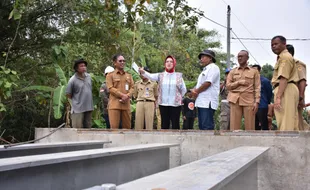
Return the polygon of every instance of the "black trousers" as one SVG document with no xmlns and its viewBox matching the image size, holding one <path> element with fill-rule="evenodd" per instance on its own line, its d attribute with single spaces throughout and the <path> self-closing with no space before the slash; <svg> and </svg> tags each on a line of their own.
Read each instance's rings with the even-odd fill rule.
<svg viewBox="0 0 310 190">
<path fill-rule="evenodd" d="M 170 121 L 172 124 L 172 129 L 180 129 L 180 118 L 181 108 L 182 106 L 175 107 L 171 106 L 159 106 L 161 118 L 161 128 L 164 129 L 170 129 Z"/>
<path fill-rule="evenodd" d="M 187 117 L 186 120 L 183 120 L 183 130 L 192 129 L 193 129 L 194 122 L 195 118 L 193 117 Z"/>
<path fill-rule="evenodd" d="M 268 125 L 268 108 L 259 108 L 257 114 L 256 112 L 255 125 L 255 130 L 269 130 Z"/>
</svg>

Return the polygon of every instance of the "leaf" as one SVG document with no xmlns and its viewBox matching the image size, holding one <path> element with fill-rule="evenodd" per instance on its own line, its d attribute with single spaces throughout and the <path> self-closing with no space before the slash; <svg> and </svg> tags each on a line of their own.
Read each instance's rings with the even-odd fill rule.
<svg viewBox="0 0 310 190">
<path fill-rule="evenodd" d="M 6 74 L 8 74 L 12 71 L 9 69 L 5 69 L 4 72 Z"/>
<path fill-rule="evenodd" d="M 4 86 L 6 88 L 10 88 L 12 85 L 12 83 L 8 82 L 6 82 Z"/>
<path fill-rule="evenodd" d="M 10 91 L 6 91 L 5 94 L 6 95 L 5 99 L 9 98 L 10 96 L 11 98 L 11 91 L 9 90 Z"/>
<path fill-rule="evenodd" d="M 100 120 L 93 120 L 95 124 L 96 124 L 98 128 L 105 128 L 105 127 L 102 121 Z"/>
<path fill-rule="evenodd" d="M 63 111 L 64 107 L 64 104 L 66 101 L 65 93 L 66 87 L 65 85 L 61 85 L 63 86 L 59 86 L 54 90 L 53 97 L 53 101 L 54 117 L 56 119 L 60 119 L 62 116 Z"/>
<path fill-rule="evenodd" d="M 47 92 L 51 92 L 54 91 L 54 88 L 47 86 L 31 86 L 21 89 L 22 92 L 34 90 Z"/>
<path fill-rule="evenodd" d="M 2 112 L 6 111 L 5 105 L 2 103 L 0 103 L 0 112 Z"/>
<path fill-rule="evenodd" d="M 14 20 L 17 20 L 21 18 L 22 16 L 22 14 L 18 11 L 17 10 L 14 14 Z"/>
<path fill-rule="evenodd" d="M 9 16 L 8 20 L 9 18 L 9 20 L 13 17 L 14 11 L 16 9 L 14 9 L 10 12 Z"/>
<path fill-rule="evenodd" d="M 61 83 L 61 85 L 67 85 L 68 82 L 66 77 L 62 69 L 58 64 L 54 64 L 54 65 L 56 72 L 57 75 Z"/>
<path fill-rule="evenodd" d="M 12 74 L 16 75 L 18 73 L 15 71 L 11 71 Z"/>
</svg>

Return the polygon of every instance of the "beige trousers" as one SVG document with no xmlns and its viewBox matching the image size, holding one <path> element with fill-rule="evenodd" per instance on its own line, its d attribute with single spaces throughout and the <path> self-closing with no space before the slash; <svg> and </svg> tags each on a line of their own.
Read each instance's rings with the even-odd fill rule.
<svg viewBox="0 0 310 190">
<path fill-rule="evenodd" d="M 146 129 L 149 130 L 153 130 L 154 118 L 155 105 L 154 102 L 146 102 L 138 101 L 136 105 L 136 109 L 135 124 L 135 129 L 139 130 L 143 129 L 145 122 Z"/>
<path fill-rule="evenodd" d="M 275 114 L 277 123 L 278 129 L 282 131 L 291 131 L 298 130 L 298 107 L 299 93 L 298 89 L 296 85 L 292 83 L 288 83 L 288 84 L 285 90 L 281 99 L 281 105 L 282 109 L 280 110 L 274 109 Z M 277 86 L 274 91 L 274 97 L 276 97 L 279 88 Z"/>
<path fill-rule="evenodd" d="M 240 130 L 241 128 L 242 115 L 244 118 L 244 122 L 245 130 L 255 130 L 255 115 L 253 112 L 253 106 L 240 106 L 239 103 L 238 101 L 236 104 L 232 103 L 230 103 L 230 130 Z"/>
</svg>

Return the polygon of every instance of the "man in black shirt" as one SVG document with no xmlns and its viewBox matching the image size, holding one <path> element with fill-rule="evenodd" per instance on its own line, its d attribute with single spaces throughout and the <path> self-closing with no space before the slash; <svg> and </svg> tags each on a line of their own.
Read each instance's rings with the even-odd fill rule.
<svg viewBox="0 0 310 190">
<path fill-rule="evenodd" d="M 190 92 L 191 91 L 188 91 L 185 98 L 183 100 L 182 112 L 183 118 L 183 130 L 192 129 L 193 129 L 194 121 L 196 117 L 196 113 L 195 100 L 190 97 L 189 98 Z"/>
</svg>

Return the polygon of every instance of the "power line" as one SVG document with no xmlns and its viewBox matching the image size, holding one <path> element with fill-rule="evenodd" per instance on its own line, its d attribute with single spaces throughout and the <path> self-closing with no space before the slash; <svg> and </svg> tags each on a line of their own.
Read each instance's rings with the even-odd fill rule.
<svg viewBox="0 0 310 190">
<path fill-rule="evenodd" d="M 238 38 L 237 34 L 232 30 L 230 31 L 237 37 L 235 38 L 239 40 L 239 41 L 248 52 L 253 59 L 259 64 L 260 64 L 248 49 L 241 40 L 242 39 Z"/>
<path fill-rule="evenodd" d="M 210 21 L 214 23 L 214 24 L 218 24 L 217 25 L 222 27 L 226 29 L 228 28 L 226 26 L 215 21 L 214 20 L 207 17 L 201 12 L 193 11 L 196 13 Z"/>
<path fill-rule="evenodd" d="M 233 14 L 241 24 L 251 36 L 254 40 L 255 37 L 254 36 L 250 31 L 245 25 L 233 11 L 232 12 Z M 271 57 L 272 57 L 270 54 L 262 45 L 258 40 L 256 40 L 257 42 L 260 46 L 265 52 L 266 53 Z M 221 0 L 227 5 L 228 5 L 225 0 Z"/>
<path fill-rule="evenodd" d="M 236 37 L 243 46 L 249 53 L 251 57 L 253 57 L 254 60 L 259 64 L 259 63 L 256 59 L 244 44 L 239 38 L 238 37 L 235 32 L 231 29 L 230 30 Z M 227 27 L 207 17 L 202 13 L 199 14 L 198 12 L 199 15 L 216 24 L 226 29 L 227 29 Z"/>
<path fill-rule="evenodd" d="M 237 39 L 246 40 L 250 40 L 255 41 L 253 40 L 258 41 L 256 40 L 265 41 L 271 41 L 271 39 L 267 38 L 236 38 L 232 37 L 232 39 Z M 310 38 L 294 38 L 288 39 L 288 38 L 285 40 L 290 41 L 310 41 Z"/>
</svg>

